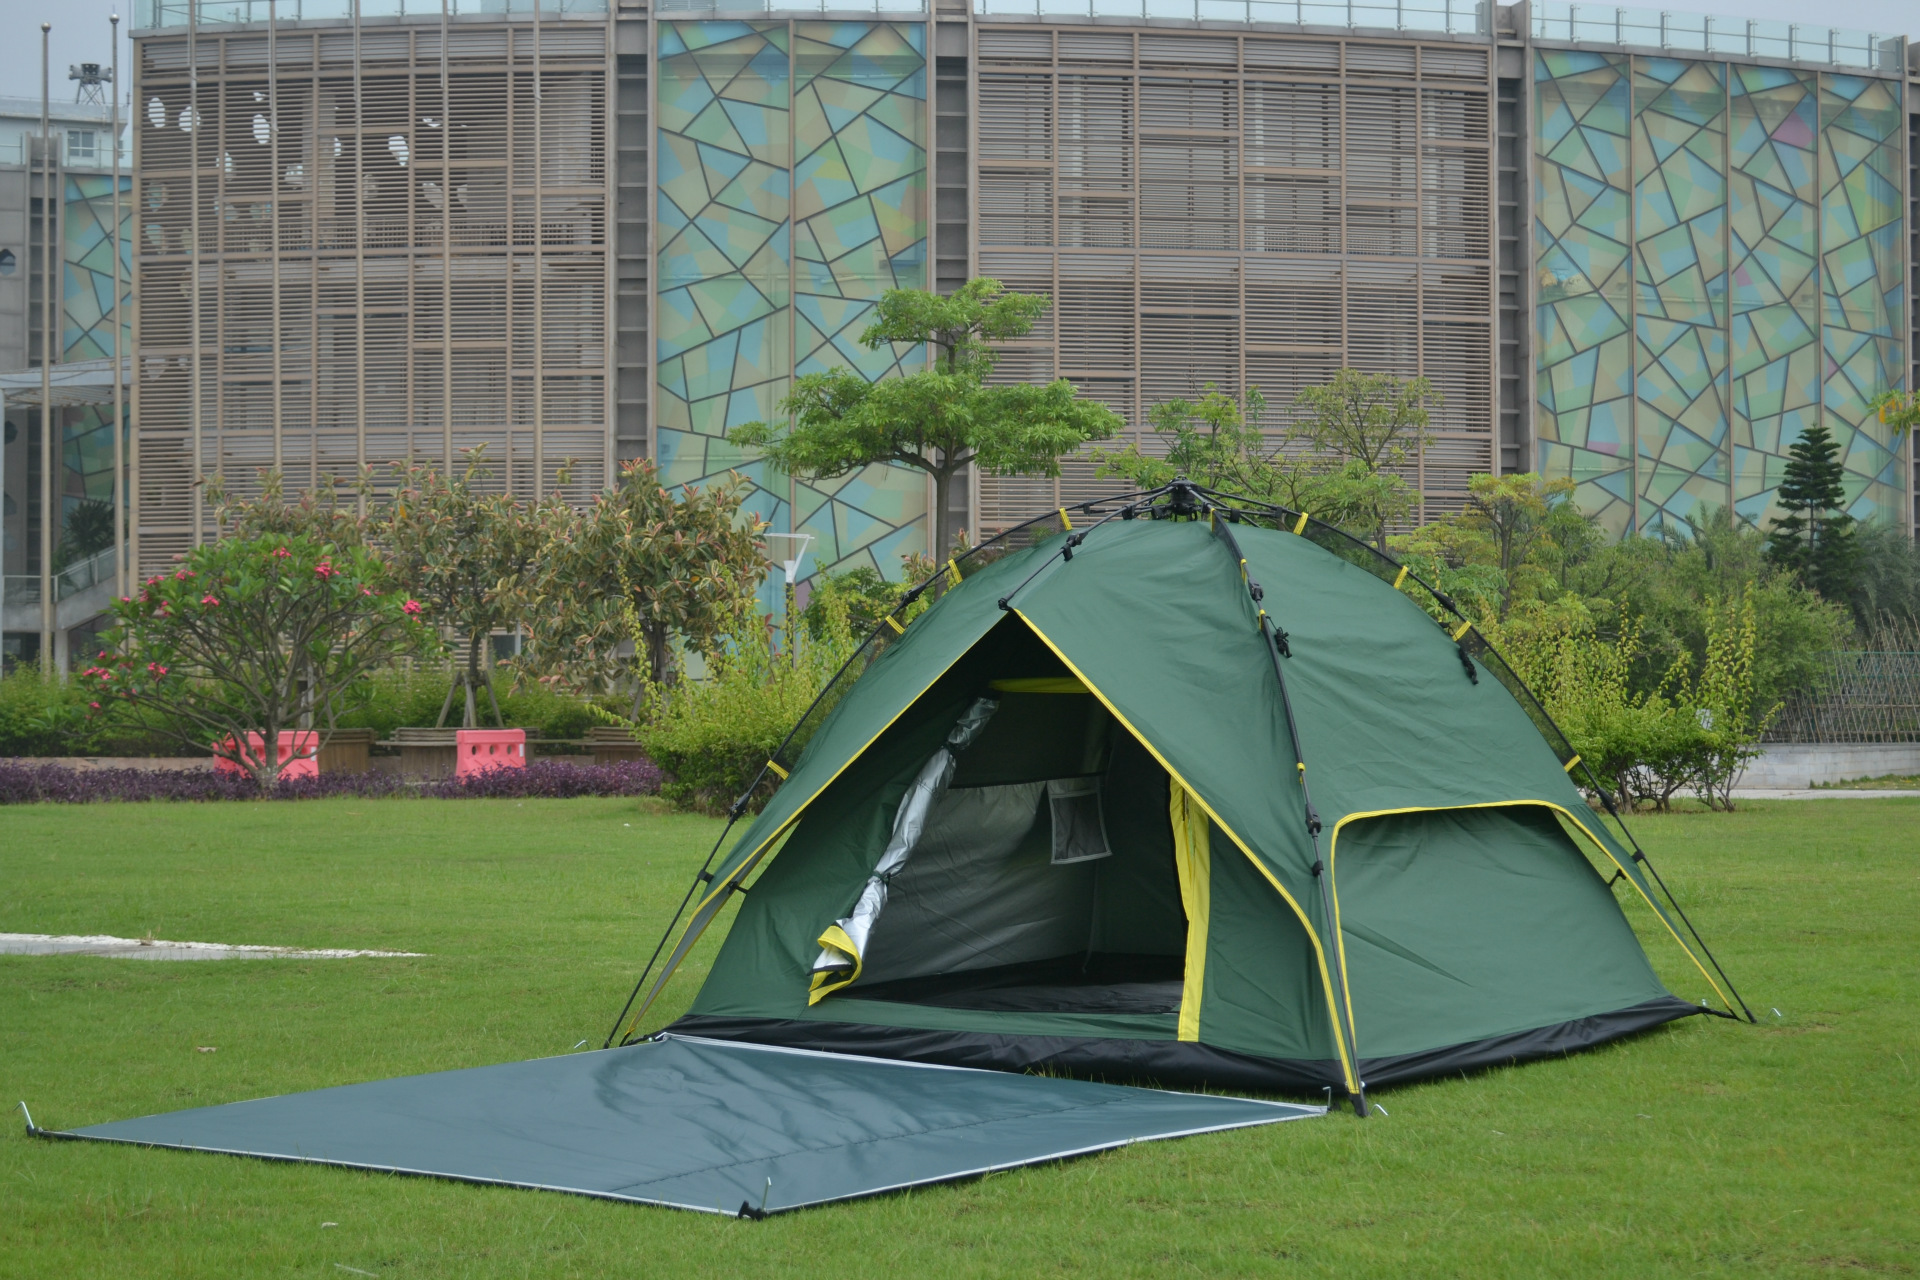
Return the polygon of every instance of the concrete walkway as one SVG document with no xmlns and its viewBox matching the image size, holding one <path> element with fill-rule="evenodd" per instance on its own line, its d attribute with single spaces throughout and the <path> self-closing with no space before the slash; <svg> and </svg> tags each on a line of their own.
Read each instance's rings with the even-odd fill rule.
<svg viewBox="0 0 1920 1280">
<path fill-rule="evenodd" d="M 1820 800 L 1905 798 L 1920 797 L 1920 790 L 1904 789 L 1783 788 L 1779 789 L 1754 788 L 1734 788 L 1731 794 L 1735 800 Z"/>
<path fill-rule="evenodd" d="M 309 950 L 296 948 L 123 938 L 103 935 L 48 935 L 0 933 L 0 955 L 45 955 L 70 954 L 153 960 L 289 959 L 303 959 L 418 956 L 424 953 L 365 950 Z"/>
</svg>

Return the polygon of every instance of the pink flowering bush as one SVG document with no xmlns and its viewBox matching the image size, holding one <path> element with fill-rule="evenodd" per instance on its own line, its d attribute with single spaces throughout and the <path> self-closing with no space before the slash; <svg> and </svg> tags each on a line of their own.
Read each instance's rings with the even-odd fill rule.
<svg viewBox="0 0 1920 1280">
<path fill-rule="evenodd" d="M 341 547 L 296 534 L 272 534 L 231 539 L 196 548 L 172 574 L 157 574 L 111 608 L 117 627 L 105 636 L 110 649 L 80 675 L 98 714 L 111 704 L 162 735 L 235 761 L 266 787 L 279 777 L 278 737 L 305 722 L 326 737 L 350 687 L 399 656 L 433 654 L 440 643 L 419 605 L 396 588 L 386 564 L 364 546 Z M 249 746 L 250 733 L 262 735 L 263 750 Z"/>
</svg>

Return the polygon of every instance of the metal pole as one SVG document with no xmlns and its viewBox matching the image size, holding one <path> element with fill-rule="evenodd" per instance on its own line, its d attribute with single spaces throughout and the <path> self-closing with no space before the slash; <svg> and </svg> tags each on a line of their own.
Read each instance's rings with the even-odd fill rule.
<svg viewBox="0 0 1920 1280">
<path fill-rule="evenodd" d="M 42 314 L 40 431 L 41 437 L 40 588 L 41 618 L 40 655 L 43 672 L 50 678 L 55 674 L 54 655 L 55 625 L 52 534 L 54 490 L 53 477 L 56 455 L 52 418 L 50 369 L 54 357 L 52 309 L 55 243 L 54 234 L 53 171 L 49 115 L 49 57 L 50 23 L 42 22 L 41 169 Z"/>
<path fill-rule="evenodd" d="M 201 167 L 200 146 L 201 114 L 198 109 L 198 11 L 200 0 L 187 0 L 189 93 L 188 118 L 190 211 L 189 228 L 191 242 L 188 298 L 191 314 L 189 371 L 191 380 L 189 402 L 192 451 L 188 479 L 191 495 L 191 546 L 200 547 L 204 538 L 203 495 L 204 458 L 203 431 L 202 337 L 200 187 Z"/>
<path fill-rule="evenodd" d="M 112 210 L 111 217 L 112 287 L 111 366 L 114 476 L 111 497 L 113 513 L 114 549 L 114 595 L 128 595 L 127 584 L 125 524 L 126 520 L 125 427 L 122 374 L 121 273 L 122 232 L 120 157 L 120 57 L 118 43 L 118 14 L 110 14 L 113 71 L 111 85 L 112 100 L 110 134 L 112 153 Z"/>
<path fill-rule="evenodd" d="M 279 191 L 284 180 L 280 168 L 277 60 L 277 1 L 269 0 L 267 15 L 267 111 L 269 166 L 268 202 L 271 291 L 271 338 L 273 471 L 284 480 L 284 445 L 283 326 Z"/>
<path fill-rule="evenodd" d="M 544 215 L 542 196 L 544 173 L 544 124 L 543 111 L 541 0 L 533 0 L 533 138 L 531 171 L 533 183 L 533 350 L 532 354 L 533 468 L 532 498 L 537 503 L 543 495 L 544 473 Z"/>
</svg>

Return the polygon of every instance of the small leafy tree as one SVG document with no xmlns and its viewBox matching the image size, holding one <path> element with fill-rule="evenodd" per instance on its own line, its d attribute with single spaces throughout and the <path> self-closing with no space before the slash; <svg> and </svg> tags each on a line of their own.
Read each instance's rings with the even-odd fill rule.
<svg viewBox="0 0 1920 1280">
<path fill-rule="evenodd" d="M 258 472 L 259 493 L 250 497 L 233 494 L 223 477 L 217 475 L 206 480 L 205 499 L 213 509 L 221 535 L 246 539 L 274 535 L 285 537 L 299 536 L 340 547 L 364 545 L 369 527 L 360 512 L 360 502 L 369 488 L 366 476 L 349 486 L 330 476 L 319 486 L 287 498 L 282 473 L 268 469 Z"/>
<path fill-rule="evenodd" d="M 504 493 L 485 493 L 480 486 L 491 474 L 482 446 L 465 453 L 462 472 L 452 477 L 424 463 L 395 464 L 397 484 L 381 501 L 369 521 L 370 532 L 386 549 L 397 581 L 428 606 L 437 622 L 465 637 L 465 661 L 455 672 L 436 724 L 444 726 L 456 697 L 464 693 L 463 727 L 478 725 L 477 690 L 485 688 L 497 724 L 504 724 L 491 676 L 491 663 L 481 659 L 493 631 L 511 626 L 519 618 L 526 583 L 542 544 L 542 513 Z M 556 498 L 549 506 L 565 506 Z"/>
<path fill-rule="evenodd" d="M 94 693 L 93 708 L 99 712 L 113 699 L 125 705 L 146 728 L 236 762 L 265 786 L 278 779 L 278 737 L 306 722 L 329 735 L 347 689 L 401 655 L 431 651 L 437 643 L 419 602 L 396 589 L 385 566 L 365 547 L 341 547 L 294 535 L 219 540 L 188 553 L 173 572 L 148 578 L 136 595 L 111 606 L 116 627 L 105 636 L 110 648 L 80 676 Z M 251 747 L 249 733 L 262 735 L 262 749 Z"/>
<path fill-rule="evenodd" d="M 634 704 L 637 715 L 646 687 L 675 681 L 675 645 L 710 655 L 737 629 L 767 571 L 758 540 L 762 525 L 741 509 L 750 488 L 737 477 L 704 487 L 664 488 L 652 461 L 636 460 L 623 467 L 618 488 L 600 494 L 582 514 L 555 513 L 547 520 L 528 593 L 529 667 L 538 673 L 602 693 L 611 692 L 630 669 L 620 650 L 631 642 L 638 664 Z"/>
<path fill-rule="evenodd" d="M 1307 512 L 1326 522 L 1369 537 L 1377 526 L 1381 510 L 1402 514 L 1412 509 L 1418 497 L 1399 475 L 1370 469 L 1360 460 L 1295 448 L 1293 433 L 1271 434 L 1263 426 L 1269 404 L 1256 386 L 1237 401 L 1209 383 L 1198 401 L 1179 397 L 1150 409 L 1148 422 L 1167 443 L 1164 457 L 1144 452 L 1134 443 L 1116 451 L 1095 451 L 1099 476 L 1122 476 L 1143 489 L 1157 488 L 1183 476 L 1220 491 Z"/>
<path fill-rule="evenodd" d="M 1705 660 L 1698 679 L 1692 683 L 1687 700 L 1701 729 L 1704 742 L 1699 770 L 1694 782 L 1696 792 L 1711 808 L 1733 810 L 1732 786 L 1760 752 L 1758 742 L 1779 711 L 1782 704 L 1762 705 L 1756 694 L 1754 673 L 1758 634 L 1753 600 L 1744 592 L 1736 600 L 1710 603 Z"/>
<path fill-rule="evenodd" d="M 1771 521 L 1767 554 L 1774 563 L 1797 572 L 1803 581 L 1830 601 L 1842 601 L 1850 596 L 1854 573 L 1853 518 L 1845 512 L 1844 469 L 1838 458 L 1839 446 L 1823 425 L 1807 428 L 1789 450 L 1789 458 L 1778 493 L 1784 514 Z"/>
<path fill-rule="evenodd" d="M 1496 617 L 1507 618 L 1517 599 L 1534 599 L 1553 589 L 1546 564 L 1566 558 L 1570 548 L 1587 543 L 1591 524 L 1570 502 L 1575 486 L 1571 480 L 1545 480 L 1533 472 L 1501 476 L 1472 475 L 1465 508 L 1408 534 L 1391 537 L 1391 545 L 1451 595 L 1474 602 L 1473 613 L 1485 617 L 1489 606 Z"/>
<path fill-rule="evenodd" d="M 1403 381 L 1386 374 L 1369 374 L 1342 368 L 1326 386 L 1303 388 L 1295 398 L 1297 417 L 1289 432 L 1290 438 L 1356 466 L 1365 476 L 1379 476 L 1403 467 L 1424 442 L 1431 407 L 1438 407 L 1444 399 L 1427 379 L 1418 377 Z M 1419 494 L 1405 484 L 1380 488 L 1364 512 L 1365 534 L 1384 552 L 1388 526 L 1409 514 L 1417 505 Z"/>
<path fill-rule="evenodd" d="M 875 463 L 897 463 L 926 471 L 935 485 L 933 548 L 944 559 L 954 540 L 948 499 L 953 481 L 970 464 L 997 474 L 1059 475 L 1058 459 L 1087 441 L 1111 437 L 1122 421 L 1103 405 L 1080 399 L 1064 378 L 1045 385 L 985 385 L 997 357 L 991 343 L 1025 335 L 1050 304 L 1047 298 L 1004 290 L 998 281 L 981 277 L 946 297 L 920 290 L 886 290 L 876 308 L 874 321 L 858 338 L 868 349 L 933 347 L 934 359 L 927 369 L 874 382 L 845 367 L 801 376 L 779 407 L 792 418 L 788 429 L 757 421 L 733 429 L 730 440 L 760 451 L 773 466 L 805 479 L 841 476 Z"/>
</svg>

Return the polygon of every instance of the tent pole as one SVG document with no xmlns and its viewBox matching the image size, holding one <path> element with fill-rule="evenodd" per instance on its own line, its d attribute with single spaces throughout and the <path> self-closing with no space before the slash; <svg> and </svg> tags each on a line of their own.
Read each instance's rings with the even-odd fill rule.
<svg viewBox="0 0 1920 1280">
<path fill-rule="evenodd" d="M 1601 786 L 1590 765 L 1582 761 L 1582 768 L 1591 786 L 1633 850 L 1634 860 L 1644 867 L 1687 929 L 1750 1023 L 1757 1021 L 1705 941 L 1647 856 L 1615 807 L 1607 791 Z M 1451 598 L 1372 545 L 1321 521 L 1311 520 L 1312 524 L 1342 539 L 1406 576 L 1461 621 L 1469 621 Z M 1243 507 L 1261 507 L 1260 515 L 1271 519 L 1306 517 L 1306 513 L 1292 511 L 1271 503 L 1225 494 L 1200 486 L 1194 486 L 1194 491 L 1219 503 L 1231 502 Z M 1572 750 L 1564 733 L 1538 700 L 1512 670 L 1510 665 L 1483 637 L 1479 637 L 1487 652 L 1495 658 L 1557 736 L 1571 758 Z"/>
<path fill-rule="evenodd" d="M 1311 799 L 1303 752 L 1281 661 L 1287 641 L 1262 605 L 1264 590 L 1247 572 L 1247 560 L 1228 526 L 1211 505 L 1203 503 L 1213 530 L 1236 561 L 1257 616 L 1262 639 L 1271 660 L 1296 761 L 1296 776 L 1302 792 L 1305 822 L 1315 860 L 1311 870 L 1320 892 L 1328 955 L 1335 981 L 1335 1007 L 1331 1011 L 1338 1040 L 1343 1009 L 1348 1062 L 1354 1084 L 1352 1100 L 1357 1115 L 1364 1119 L 1368 1115 L 1364 1081 L 1360 1077 L 1357 1036 L 1345 973 L 1330 880 L 1321 858 L 1318 840 L 1323 825 Z"/>
<path fill-rule="evenodd" d="M 731 817 L 713 846 L 662 936 L 615 1021 L 603 1045 L 603 1049 L 612 1047 L 622 1022 L 634 1003 L 671 935 L 699 887 L 708 877 L 712 862 L 738 817 L 738 812 Z"/>
</svg>

